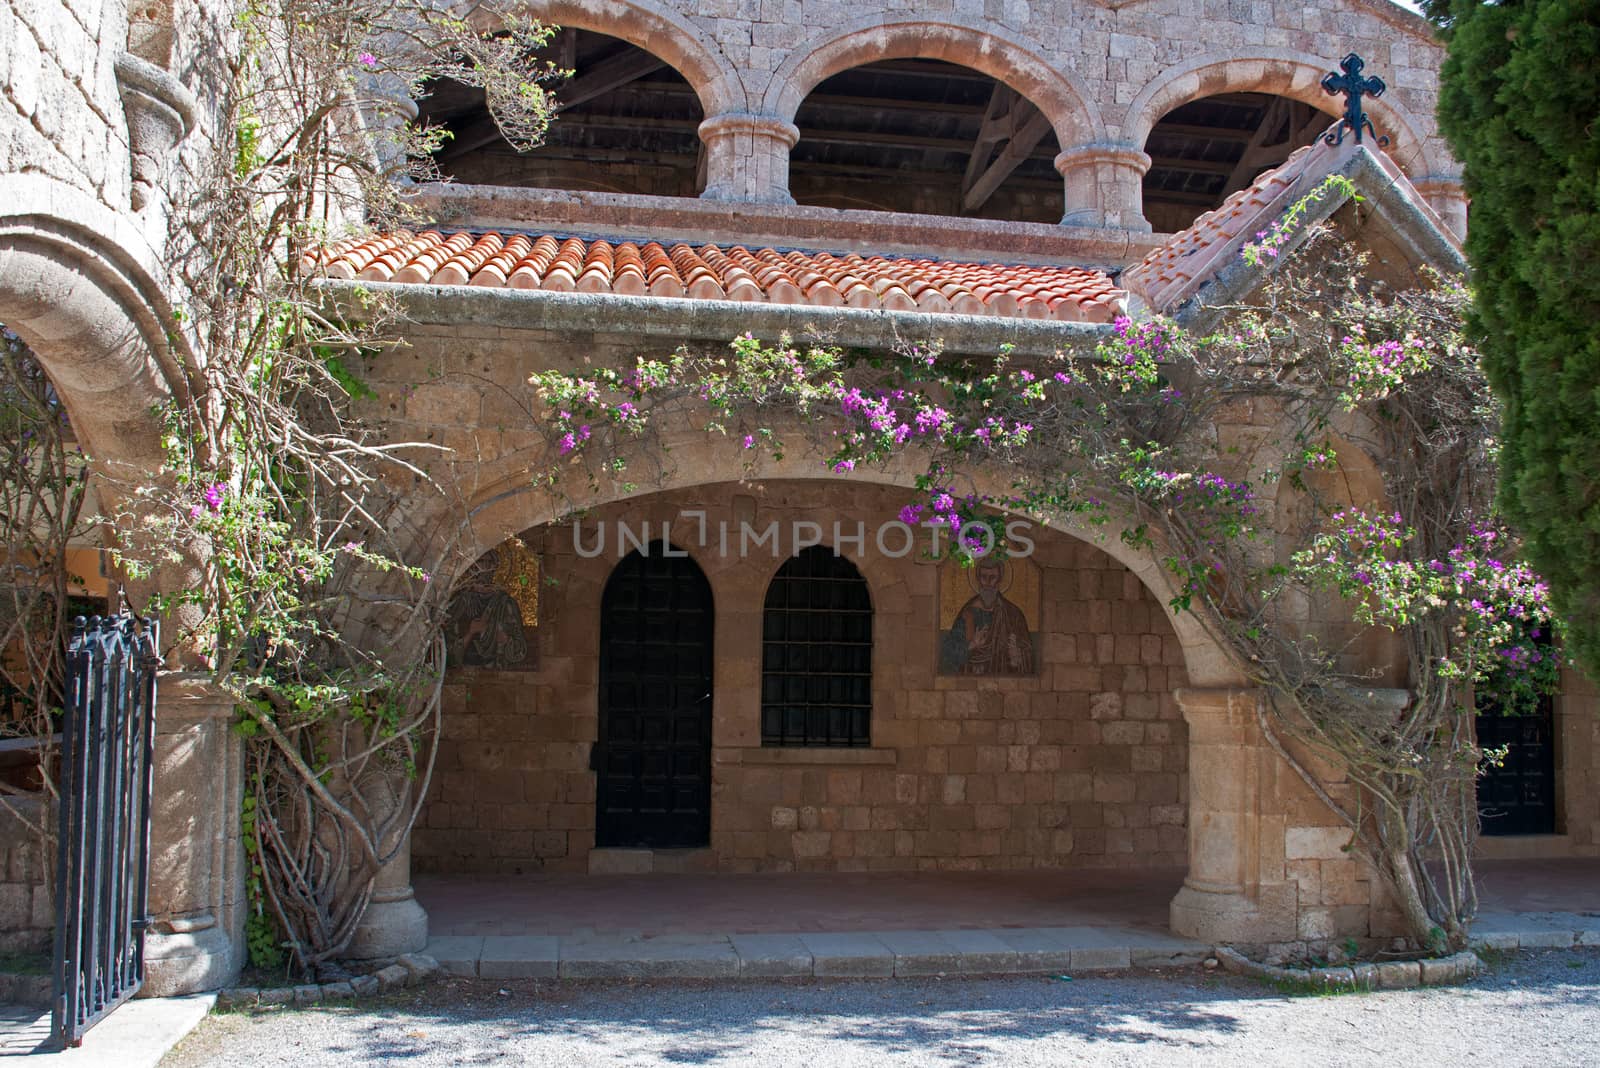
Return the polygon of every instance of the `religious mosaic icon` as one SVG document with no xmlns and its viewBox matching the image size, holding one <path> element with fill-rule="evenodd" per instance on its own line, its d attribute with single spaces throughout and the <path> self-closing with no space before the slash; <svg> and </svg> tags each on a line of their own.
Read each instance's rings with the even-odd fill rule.
<svg viewBox="0 0 1600 1068">
<path fill-rule="evenodd" d="M 1035 675 L 1039 667 L 1041 583 L 1041 571 L 1031 560 L 1020 557 L 999 558 L 992 556 L 965 567 L 949 559 L 940 568 L 939 674 L 993 677 Z"/>
<path fill-rule="evenodd" d="M 458 666 L 531 670 L 536 668 L 536 644 L 530 632 L 538 623 L 540 559 L 517 540 L 512 538 L 482 556 L 464 576 L 451 601 L 446 628 L 450 664 Z"/>
</svg>

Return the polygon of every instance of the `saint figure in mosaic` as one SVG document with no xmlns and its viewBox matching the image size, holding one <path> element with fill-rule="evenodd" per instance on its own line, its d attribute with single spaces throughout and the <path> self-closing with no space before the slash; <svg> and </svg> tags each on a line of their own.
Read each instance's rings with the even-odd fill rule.
<svg viewBox="0 0 1600 1068">
<path fill-rule="evenodd" d="M 1035 625 L 1021 606 L 1005 595 L 1019 575 L 1022 562 L 991 557 L 963 570 L 972 592 L 941 631 L 940 673 L 974 676 L 1010 676 L 1034 674 L 1036 668 Z M 1024 577 L 1037 581 L 1037 573 L 1029 566 Z M 1037 589 L 1029 599 L 1037 613 Z"/>
<path fill-rule="evenodd" d="M 522 666 L 529 656 L 529 646 L 524 629 L 523 612 L 516 598 L 496 581 L 501 568 L 500 551 L 490 549 L 471 569 L 459 585 L 452 598 L 446 630 L 450 663 L 454 665 L 504 669 Z"/>
</svg>

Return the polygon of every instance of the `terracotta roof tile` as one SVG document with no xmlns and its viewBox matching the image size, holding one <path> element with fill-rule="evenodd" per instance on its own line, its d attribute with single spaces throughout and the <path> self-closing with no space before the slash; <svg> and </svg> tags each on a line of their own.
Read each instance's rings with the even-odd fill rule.
<svg viewBox="0 0 1600 1068">
<path fill-rule="evenodd" d="M 1357 148 L 1352 139 L 1341 145 L 1328 145 L 1321 135 L 1310 145 L 1296 150 L 1282 165 L 1259 176 L 1252 184 L 1231 194 L 1216 208 L 1199 216 L 1191 225 L 1123 273 L 1119 281 L 1155 310 L 1166 311 L 1188 298 L 1204 282 L 1239 254 L 1240 247 L 1258 231 L 1266 229 L 1289 204 L 1292 196 L 1309 191 L 1311 183 L 1332 172 Z M 1394 166 L 1381 153 L 1377 153 L 1390 169 Z"/>
<path fill-rule="evenodd" d="M 1103 273 L 1079 267 L 966 263 L 914 258 L 675 243 L 590 241 L 547 234 L 450 232 L 429 228 L 420 232 L 400 231 L 332 244 L 302 264 L 308 271 L 319 268 L 331 277 L 407 283 L 775 303 L 1096 322 L 1107 322 L 1125 310 L 1125 294 Z"/>
</svg>

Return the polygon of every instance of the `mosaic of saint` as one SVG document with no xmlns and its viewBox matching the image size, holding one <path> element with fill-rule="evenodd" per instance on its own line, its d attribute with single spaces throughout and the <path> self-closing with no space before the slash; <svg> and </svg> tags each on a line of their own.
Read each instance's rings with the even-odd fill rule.
<svg viewBox="0 0 1600 1068">
<path fill-rule="evenodd" d="M 989 557 L 965 568 L 951 560 L 940 567 L 939 674 L 982 677 L 1035 675 L 1038 665 L 1041 572 L 1031 560 L 1015 556 L 1005 558 Z"/>
<path fill-rule="evenodd" d="M 518 542 L 511 539 L 480 558 L 463 578 L 452 599 L 445 628 L 451 665 L 500 669 L 536 669 L 536 643 L 531 632 L 538 620 L 539 558 Z"/>
</svg>

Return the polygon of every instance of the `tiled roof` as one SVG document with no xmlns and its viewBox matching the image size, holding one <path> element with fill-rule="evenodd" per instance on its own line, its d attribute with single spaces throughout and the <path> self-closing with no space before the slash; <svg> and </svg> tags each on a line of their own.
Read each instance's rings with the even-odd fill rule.
<svg viewBox="0 0 1600 1068">
<path fill-rule="evenodd" d="M 701 245 L 606 241 L 523 233 L 400 231 L 348 241 L 329 247 L 304 267 L 338 278 L 388 282 L 778 303 L 1096 322 L 1107 322 L 1125 309 L 1125 295 L 1104 273 L 1077 267 L 964 263 L 923 259 Z"/>
<path fill-rule="evenodd" d="M 1245 239 L 1266 228 L 1287 204 L 1289 194 L 1298 189 L 1307 175 L 1321 176 L 1330 172 L 1353 141 L 1344 146 L 1329 146 L 1319 137 L 1315 142 L 1294 152 L 1282 165 L 1259 176 L 1252 184 L 1230 195 L 1220 206 L 1199 216 L 1190 226 L 1123 273 L 1120 280 L 1127 289 L 1141 296 L 1152 309 L 1165 312 L 1192 294 L 1197 287 L 1237 256 Z"/>
</svg>

